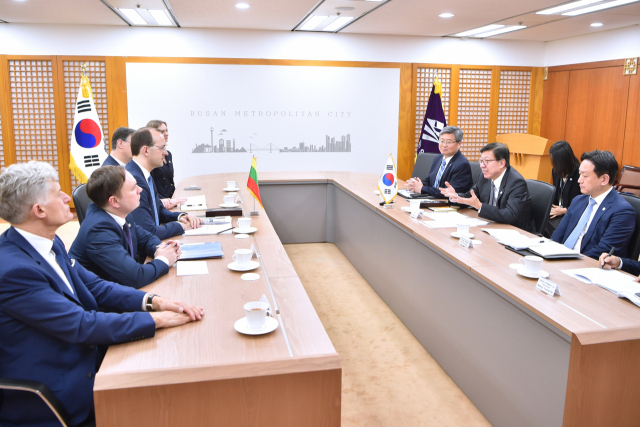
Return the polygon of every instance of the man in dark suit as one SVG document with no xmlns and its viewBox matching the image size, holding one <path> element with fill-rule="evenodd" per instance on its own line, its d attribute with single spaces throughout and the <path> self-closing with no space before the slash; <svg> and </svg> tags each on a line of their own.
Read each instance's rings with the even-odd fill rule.
<svg viewBox="0 0 640 427">
<path fill-rule="evenodd" d="M 126 127 L 120 127 L 112 134 L 111 145 L 112 150 L 110 154 L 103 163 L 102 166 L 112 165 L 113 166 L 124 166 L 131 161 L 132 156 L 131 149 L 131 136 L 134 132 L 134 130 Z"/>
<path fill-rule="evenodd" d="M 630 274 L 638 276 L 635 280 L 636 282 L 640 282 L 640 261 L 627 258 L 620 257 L 606 253 L 602 253 L 599 259 L 600 265 L 605 269 L 620 269 Z"/>
<path fill-rule="evenodd" d="M 407 189 L 417 193 L 427 194 L 437 198 L 442 196 L 440 189 L 445 187 L 445 182 L 449 182 L 458 192 L 465 193 L 472 187 L 473 182 L 470 164 L 460 150 L 463 137 L 463 131 L 454 126 L 449 126 L 442 129 L 439 139 L 439 149 L 441 154 L 435 158 L 427 177 L 423 179 L 416 177 L 412 178 L 407 181 Z"/>
<path fill-rule="evenodd" d="M 551 239 L 594 259 L 598 259 L 603 252 L 608 252 L 615 246 L 614 254 L 624 258 L 627 254 L 628 243 L 635 227 L 635 212 L 631 205 L 626 201 L 614 190 L 612 186 L 618 171 L 618 164 L 613 154 L 607 151 L 595 150 L 582 154 L 579 170 L 580 176 L 578 180 L 582 194 L 573 200 L 559 226 L 552 235 Z"/>
<path fill-rule="evenodd" d="M 445 183 L 446 188 L 441 192 L 453 202 L 468 205 L 478 210 L 478 216 L 499 223 L 509 224 L 530 232 L 534 231 L 535 227 L 531 212 L 532 208 L 531 200 L 525 180 L 519 172 L 510 166 L 510 154 L 507 146 L 500 143 L 491 143 L 486 145 L 480 150 L 481 156 L 479 162 L 481 166 L 482 174 L 477 182 L 468 193 L 459 193 L 449 182 Z"/>
<path fill-rule="evenodd" d="M 174 264 L 179 257 L 180 247 L 176 241 L 168 241 L 163 244 L 157 237 L 136 225 L 130 214 L 139 204 L 141 190 L 132 175 L 120 166 L 107 166 L 94 171 L 86 185 L 87 195 L 93 202 L 89 206 L 84 220 L 69 252 L 70 257 L 75 259 L 87 269 L 103 279 L 138 289 L 151 283 L 159 277 L 167 273 L 170 265 Z M 143 264 L 147 256 L 156 258 L 150 262 Z"/>
<path fill-rule="evenodd" d="M 93 418 L 93 388 L 95 375 L 101 360 L 98 346 L 138 340 L 153 337 L 156 329 L 177 326 L 202 317 L 203 309 L 185 304 L 173 302 L 157 296 L 102 280 L 68 257 L 63 242 L 54 234 L 58 228 L 73 218 L 68 205 L 70 198 L 59 189 L 58 174 L 52 166 L 39 162 L 12 165 L 0 175 L 0 216 L 12 225 L 0 238 L 0 359 L 0 377 L 41 382 L 50 389 L 68 413 L 71 425 L 77 426 Z M 0 425 L 52 427 L 60 425 L 55 416 L 36 394 L 4 390 L 0 396 Z"/>
<path fill-rule="evenodd" d="M 126 170 L 130 172 L 136 180 L 138 185 L 142 190 L 139 207 L 132 212 L 133 219 L 139 226 L 163 240 L 170 237 L 183 234 L 186 229 L 200 227 L 203 221 L 199 218 L 192 214 L 172 212 L 164 207 L 157 192 L 155 184 L 150 174 L 153 169 L 162 165 L 163 159 L 166 154 L 166 143 L 160 132 L 152 128 L 140 128 L 132 136 L 131 148 L 133 156 L 132 161 L 126 166 Z"/>
</svg>

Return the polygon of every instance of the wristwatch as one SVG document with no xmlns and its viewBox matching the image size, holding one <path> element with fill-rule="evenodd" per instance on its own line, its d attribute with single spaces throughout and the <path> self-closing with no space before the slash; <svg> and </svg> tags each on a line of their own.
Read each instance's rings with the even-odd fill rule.
<svg viewBox="0 0 640 427">
<path fill-rule="evenodd" d="M 145 308 L 147 312 L 152 312 L 156 311 L 153 309 L 152 301 L 154 297 L 158 296 L 160 295 L 154 294 L 148 294 L 146 300 L 145 304 Z"/>
</svg>

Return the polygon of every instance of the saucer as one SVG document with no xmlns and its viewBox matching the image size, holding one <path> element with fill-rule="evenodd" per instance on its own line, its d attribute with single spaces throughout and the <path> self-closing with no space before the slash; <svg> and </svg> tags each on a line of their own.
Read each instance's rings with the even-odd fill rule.
<svg viewBox="0 0 640 427">
<path fill-rule="evenodd" d="M 246 317 L 244 317 L 235 322 L 234 327 L 235 330 L 243 334 L 250 335 L 260 335 L 269 333 L 273 331 L 277 328 L 279 324 L 277 320 L 273 317 L 267 316 L 265 324 L 262 330 L 258 330 L 248 329 L 248 323 Z"/>
<path fill-rule="evenodd" d="M 237 203 L 223 203 L 218 206 L 225 208 L 230 208 L 237 207 L 240 205 Z"/>
<path fill-rule="evenodd" d="M 239 190 L 238 186 L 233 188 L 223 188 L 223 191 L 231 192 L 235 192 Z"/>
<path fill-rule="evenodd" d="M 461 237 L 461 233 L 458 233 L 457 231 L 455 232 L 451 232 L 451 236 L 458 239 Z M 465 233 L 467 235 L 465 236 L 472 239 L 476 236 L 472 233 Z M 475 240 L 473 243 L 475 244 Z"/>
<path fill-rule="evenodd" d="M 249 238 L 249 235 L 247 234 L 236 234 L 235 237 L 237 239 L 244 239 Z"/>
<path fill-rule="evenodd" d="M 253 270 L 259 267 L 260 263 L 256 261 L 250 261 L 249 266 L 247 267 L 242 268 L 238 267 L 236 262 L 231 262 L 233 263 L 228 264 L 228 268 L 234 271 L 248 271 Z"/>
<path fill-rule="evenodd" d="M 253 227 L 243 228 L 237 228 L 237 227 L 232 230 L 235 233 L 248 234 L 253 233 L 257 231 L 257 228 Z"/>
<path fill-rule="evenodd" d="M 527 273 L 523 265 L 518 263 L 513 263 L 515 264 L 510 264 L 509 267 L 516 270 L 518 274 L 528 278 L 538 279 L 539 277 L 545 278 L 549 277 L 549 273 L 543 270 L 541 270 L 536 274 Z"/>
</svg>

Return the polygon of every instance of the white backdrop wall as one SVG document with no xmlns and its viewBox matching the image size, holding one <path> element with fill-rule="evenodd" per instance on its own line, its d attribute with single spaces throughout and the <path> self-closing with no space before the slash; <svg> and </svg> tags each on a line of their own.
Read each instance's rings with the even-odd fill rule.
<svg viewBox="0 0 640 427">
<path fill-rule="evenodd" d="M 382 173 L 389 152 L 397 159 L 400 69 L 394 68 L 368 68 L 205 64 L 127 63 L 128 126 L 139 129 L 152 119 L 167 120 L 169 132 L 169 148 L 173 155 L 176 180 L 204 174 L 249 171 L 252 155 L 258 156 L 258 171 L 344 171 Z"/>
<path fill-rule="evenodd" d="M 544 66 L 544 42 L 536 42 L 501 40 L 463 40 L 455 38 L 375 35 L 306 33 L 299 32 L 214 29 L 172 28 L 148 28 L 101 26 L 2 24 L 0 28 L 0 54 L 43 55 L 79 55 L 244 58 L 394 62 L 526 66 Z"/>
</svg>

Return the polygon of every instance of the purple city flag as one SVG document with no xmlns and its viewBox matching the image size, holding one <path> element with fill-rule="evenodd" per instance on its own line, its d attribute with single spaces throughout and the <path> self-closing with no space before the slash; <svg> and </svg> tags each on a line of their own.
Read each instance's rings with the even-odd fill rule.
<svg viewBox="0 0 640 427">
<path fill-rule="evenodd" d="M 443 128 L 446 127 L 446 120 L 441 101 L 442 85 L 436 76 L 432 89 L 425 114 L 420 137 L 417 154 L 422 153 L 439 153 L 439 135 Z"/>
</svg>

